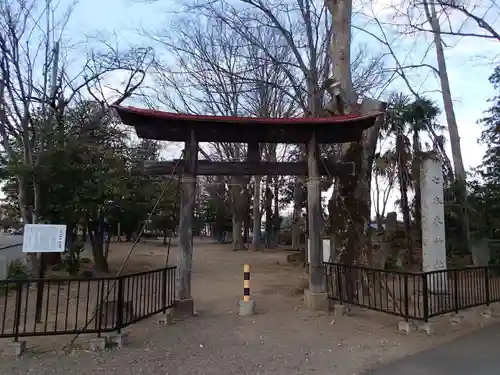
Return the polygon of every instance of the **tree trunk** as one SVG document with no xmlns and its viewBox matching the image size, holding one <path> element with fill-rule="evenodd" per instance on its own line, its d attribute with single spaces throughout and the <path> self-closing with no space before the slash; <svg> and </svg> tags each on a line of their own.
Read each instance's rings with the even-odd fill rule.
<svg viewBox="0 0 500 375">
<path fill-rule="evenodd" d="M 251 222 L 251 209 L 250 211 L 251 203 L 251 196 L 249 188 L 245 188 L 245 199 L 244 220 L 244 232 L 243 239 L 245 244 L 249 244 L 249 237 Z"/>
<path fill-rule="evenodd" d="M 271 180 L 271 176 L 267 176 L 266 180 L 265 199 L 266 230 L 265 237 L 265 244 L 266 248 L 272 248 L 273 246 L 272 240 L 273 236 L 272 210 L 272 199 Z"/>
<path fill-rule="evenodd" d="M 274 202 L 273 225 L 273 239 L 275 246 L 279 246 L 279 237 L 281 226 L 281 222 L 279 212 L 279 177 L 275 175 L 274 182 Z"/>
<path fill-rule="evenodd" d="M 28 224 L 32 223 L 32 214 L 29 205 L 28 201 L 26 181 L 24 176 L 17 176 L 18 188 L 18 201 L 20 209 L 21 216 L 24 224 Z M 37 278 L 39 273 L 39 267 L 40 263 L 38 258 L 38 254 L 34 253 L 30 253 L 26 255 L 29 266 L 30 272 L 31 277 Z"/>
<path fill-rule="evenodd" d="M 85 244 L 87 243 L 88 231 L 88 219 L 87 215 L 85 215 L 82 226 L 82 240 L 83 244 Z"/>
<path fill-rule="evenodd" d="M 94 268 L 97 272 L 102 273 L 109 273 L 109 266 L 105 255 L 104 242 L 104 221 L 101 213 L 99 216 L 98 220 L 89 223 L 89 234 L 94 263 Z"/>
<path fill-rule="evenodd" d="M 351 144 L 345 148 L 342 160 L 346 162 L 353 162 L 357 173 L 353 176 L 343 176 L 339 179 L 332 196 L 333 202 L 329 204 L 330 225 L 335 236 L 334 241 L 338 249 L 341 249 L 340 260 L 349 264 L 360 261 L 368 265 L 372 263 L 371 244 L 371 239 L 368 233 L 368 225 L 370 221 L 370 214 L 371 202 L 370 198 L 371 176 L 378 136 L 384 117 L 380 116 L 372 127 L 365 131 L 360 141 Z M 384 112 L 385 104 L 376 100 L 364 99 L 359 112 L 364 113 L 374 111 Z"/>
<path fill-rule="evenodd" d="M 450 143 L 456 180 L 456 199 L 458 204 L 461 208 L 459 211 L 463 230 L 464 244 L 470 252 L 470 231 L 467 206 L 466 175 L 461 150 L 458 126 L 455 115 L 445 57 L 439 21 L 434 4 L 424 0 L 423 3 L 427 19 L 433 32 L 433 38 L 436 49 L 436 54 L 440 81 L 444 107 L 450 138 Z"/>
<path fill-rule="evenodd" d="M 239 177 L 231 177 L 231 186 L 230 191 L 233 211 L 232 216 L 232 224 L 233 237 L 232 241 L 233 245 L 233 250 L 238 250 L 245 249 L 245 243 L 243 239 L 243 234 L 242 234 L 246 203 L 247 202 L 246 195 L 246 188 L 243 179 Z"/>
<path fill-rule="evenodd" d="M 400 204 L 402 212 L 405 231 L 405 235 L 407 244 L 407 254 L 406 258 L 409 266 L 413 266 L 413 246 L 409 205 L 408 200 L 408 183 L 409 173 L 407 170 L 406 161 L 403 156 L 405 152 L 405 146 L 401 129 L 398 129 L 398 132 L 396 142 L 396 151 L 398 163 L 398 180 L 400 188 Z"/>
<path fill-rule="evenodd" d="M 235 214 L 232 219 L 233 241 L 233 250 L 240 250 L 245 248 L 242 232 L 242 226 L 243 222 L 239 216 Z"/>
<path fill-rule="evenodd" d="M 253 228 L 252 245 L 252 249 L 256 251 L 259 250 L 260 245 L 261 223 L 260 205 L 261 183 L 261 176 L 255 176 L 255 182 L 253 200 Z"/>
<path fill-rule="evenodd" d="M 379 130 L 383 119 L 379 118 L 373 127 L 365 131 L 362 140 L 343 147 L 342 160 L 354 162 L 357 171 L 356 176 L 349 176 L 339 179 L 338 191 L 334 192 L 335 208 L 330 221 L 333 228 L 337 229 L 335 241 L 337 247 L 344 249 L 340 259 L 345 262 L 351 263 L 359 259 L 360 255 L 364 254 L 365 261 L 370 262 L 371 257 L 370 246 L 370 240 L 367 235 L 367 224 L 370 218 L 370 187 L 372 167 Z M 383 111 L 385 109 L 383 103 L 371 100 L 367 101 L 359 108 L 352 83 L 350 53 L 351 47 L 351 32 L 352 0 L 343 1 L 327 0 L 326 4 L 333 18 L 332 26 L 333 30 L 330 49 L 333 66 L 333 76 L 339 83 L 343 105 L 337 107 L 344 112 L 364 112 L 375 109 Z"/>
<path fill-rule="evenodd" d="M 415 205 L 414 209 L 415 215 L 415 224 L 414 222 L 415 230 L 415 243 L 421 246 L 421 223 L 422 219 L 421 212 L 421 192 L 420 188 L 421 172 L 421 168 L 420 155 L 421 151 L 419 133 L 419 124 L 415 124 L 413 131 L 413 154 L 412 173 L 412 177 L 414 186 L 415 196 Z"/>
<path fill-rule="evenodd" d="M 300 238 L 301 238 L 302 209 L 302 205 L 304 193 L 304 177 L 298 176 L 296 180 L 293 192 L 293 198 L 294 204 L 292 218 L 292 249 L 297 250 L 301 248 Z"/>
</svg>

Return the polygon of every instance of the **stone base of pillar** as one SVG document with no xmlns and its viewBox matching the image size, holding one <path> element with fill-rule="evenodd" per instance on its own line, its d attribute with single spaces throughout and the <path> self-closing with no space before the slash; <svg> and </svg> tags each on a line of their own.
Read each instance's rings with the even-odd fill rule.
<svg viewBox="0 0 500 375">
<path fill-rule="evenodd" d="M 166 325 L 170 325 L 174 324 L 173 315 L 173 309 L 170 309 L 165 312 L 166 313 L 161 313 L 157 315 L 157 323 L 160 324 Z"/>
<path fill-rule="evenodd" d="M 26 342 L 24 341 L 15 341 L 13 342 L 9 342 L 5 347 L 3 353 L 4 355 L 12 357 L 21 357 L 25 351 L 26 349 Z"/>
<path fill-rule="evenodd" d="M 494 317 L 495 311 L 493 307 L 491 306 L 487 306 L 481 313 L 481 315 L 486 318 L 490 318 Z"/>
<path fill-rule="evenodd" d="M 175 306 L 172 310 L 172 315 L 174 319 L 184 319 L 189 318 L 195 315 L 194 299 L 192 297 L 190 298 L 175 301 Z"/>
<path fill-rule="evenodd" d="M 461 323 L 464 319 L 464 317 L 463 315 L 458 313 L 459 314 L 451 314 L 450 317 L 450 323 L 453 325 L 457 325 Z"/>
<path fill-rule="evenodd" d="M 338 317 L 346 316 L 348 312 L 348 309 L 346 305 L 338 303 L 337 302 L 334 306 L 334 314 L 337 318 Z"/>
<path fill-rule="evenodd" d="M 105 337 L 99 337 L 95 338 L 91 338 L 89 341 L 89 349 L 92 351 L 102 351 L 106 349 L 107 345 L 107 341 Z"/>
<path fill-rule="evenodd" d="M 399 321 L 398 324 L 398 330 L 402 332 L 409 333 L 410 333 L 416 330 L 416 325 L 413 323 L 415 322 L 407 321 Z"/>
<path fill-rule="evenodd" d="M 313 293 L 308 289 L 304 289 L 304 300 L 307 308 L 313 311 L 329 311 L 329 306 L 330 304 L 328 298 L 327 293 Z"/>
<path fill-rule="evenodd" d="M 126 332 L 121 332 L 119 333 L 114 333 L 108 336 L 108 340 L 109 344 L 113 347 L 122 348 L 128 345 L 129 341 L 129 334 Z"/>
<path fill-rule="evenodd" d="M 430 322 L 419 322 L 417 325 L 418 332 L 426 333 L 426 334 L 430 335 L 434 332 L 433 327 Z"/>
<path fill-rule="evenodd" d="M 240 300 L 238 306 L 239 304 L 239 315 L 242 316 L 250 316 L 255 314 L 255 301 L 253 300 L 246 301 L 242 300 Z"/>
</svg>

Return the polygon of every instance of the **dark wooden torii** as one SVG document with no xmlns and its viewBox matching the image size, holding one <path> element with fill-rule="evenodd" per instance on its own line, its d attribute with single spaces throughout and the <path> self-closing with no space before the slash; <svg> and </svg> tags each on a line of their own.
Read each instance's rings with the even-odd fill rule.
<svg viewBox="0 0 500 375">
<path fill-rule="evenodd" d="M 359 141 L 364 130 L 374 125 L 376 118 L 382 113 L 376 112 L 360 115 L 354 114 L 341 116 L 318 118 L 251 118 L 189 115 L 118 106 L 115 108 L 123 123 L 135 127 L 138 137 L 148 139 L 185 142 L 184 160 L 180 162 L 176 173 L 182 173 L 182 192 L 179 231 L 180 249 L 177 280 L 177 291 L 178 305 L 186 312 L 192 312 L 194 306 L 191 294 L 192 232 L 196 182 L 196 175 L 298 175 L 307 176 L 308 223 L 310 242 L 310 256 L 309 289 L 306 301 L 311 309 L 324 309 L 327 305 L 321 234 L 322 221 L 321 216 L 320 175 L 329 175 L 336 176 L 346 173 L 356 173 L 352 163 L 340 163 L 334 164 L 319 158 L 318 143 L 342 143 Z M 198 160 L 198 142 L 225 142 L 244 143 L 248 145 L 247 162 L 215 162 L 204 160 Z M 307 157 L 304 163 L 272 163 L 260 161 L 259 143 L 306 144 Z M 144 173 L 152 175 L 167 175 L 173 173 L 176 161 L 166 162 L 145 162 Z"/>
</svg>

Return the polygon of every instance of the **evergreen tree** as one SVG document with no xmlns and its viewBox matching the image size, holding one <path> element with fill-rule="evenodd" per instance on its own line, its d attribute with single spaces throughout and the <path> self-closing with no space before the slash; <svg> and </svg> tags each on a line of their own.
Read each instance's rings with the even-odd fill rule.
<svg viewBox="0 0 500 375">
<path fill-rule="evenodd" d="M 484 127 L 479 141 L 486 146 L 486 150 L 483 159 L 482 163 L 478 170 L 478 179 L 471 184 L 473 213 L 476 217 L 472 222 L 476 224 L 474 229 L 482 235 L 492 239 L 500 239 L 500 66 L 497 66 L 489 80 L 497 92 L 497 95 L 491 100 L 492 104 L 490 108 L 486 111 L 486 116 L 479 121 Z"/>
</svg>

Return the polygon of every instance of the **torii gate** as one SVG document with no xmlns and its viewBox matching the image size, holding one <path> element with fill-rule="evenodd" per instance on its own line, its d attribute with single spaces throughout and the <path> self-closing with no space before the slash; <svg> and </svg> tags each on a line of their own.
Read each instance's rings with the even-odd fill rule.
<svg viewBox="0 0 500 375">
<path fill-rule="evenodd" d="M 185 142 L 185 159 L 178 163 L 179 168 L 174 171 L 182 174 L 182 193 L 179 231 L 180 247 L 177 281 L 177 305 L 184 314 L 193 314 L 194 304 L 191 294 L 192 226 L 195 201 L 196 175 L 296 175 L 307 176 L 308 223 L 310 242 L 310 258 L 309 287 L 305 300 L 311 310 L 323 310 L 328 307 L 323 262 L 321 231 L 322 223 L 321 218 L 320 175 L 338 176 L 344 173 L 356 173 L 353 163 L 339 163 L 335 164 L 319 159 L 318 143 L 342 143 L 360 141 L 363 131 L 374 125 L 376 118 L 382 113 L 376 112 L 361 115 L 353 114 L 340 116 L 317 118 L 260 118 L 189 115 L 127 107 L 115 106 L 123 124 L 134 126 L 138 137 L 147 139 Z M 226 162 L 198 161 L 198 142 L 221 142 L 248 143 L 247 162 Z M 300 163 L 260 162 L 259 143 L 273 143 L 306 144 L 307 154 L 306 162 Z M 163 175 L 171 174 L 177 161 L 149 162 L 144 165 L 146 174 Z"/>
</svg>

